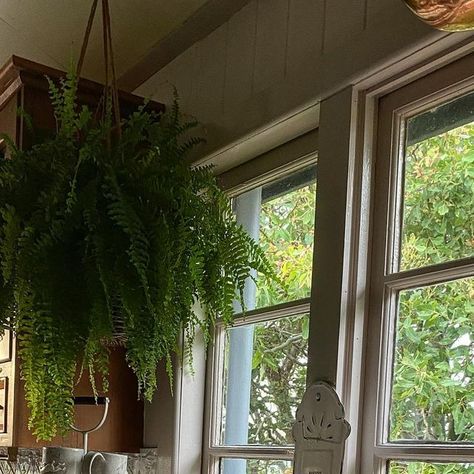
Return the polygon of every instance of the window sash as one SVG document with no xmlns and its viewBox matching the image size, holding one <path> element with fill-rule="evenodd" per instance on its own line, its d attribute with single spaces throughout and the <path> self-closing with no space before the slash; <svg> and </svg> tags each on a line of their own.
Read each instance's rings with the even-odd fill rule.
<svg viewBox="0 0 474 474">
<path fill-rule="evenodd" d="M 206 400 L 204 448 L 204 472 L 211 474 L 218 474 L 220 458 L 257 459 L 271 459 L 292 460 L 294 456 L 294 446 L 265 446 L 255 445 L 227 446 L 219 444 L 223 406 L 224 360 L 225 326 L 220 318 L 215 324 L 213 342 L 208 350 L 208 358 L 206 378 Z M 317 163 L 317 152 L 312 152 L 278 166 L 274 169 L 270 169 L 263 174 L 234 186 L 233 171 L 228 173 L 232 180 L 225 175 L 223 183 L 230 197 L 234 197 L 258 187 L 278 180 Z M 310 297 L 261 308 L 234 315 L 233 327 L 237 327 L 310 313 Z"/>
<path fill-rule="evenodd" d="M 474 92 L 474 77 L 445 89 L 424 97 L 419 98 L 407 104 L 396 106 L 390 98 L 381 100 L 379 120 L 385 121 L 379 128 L 378 137 L 390 137 L 390 144 L 382 138 L 382 142 L 379 146 L 377 151 L 378 157 L 384 157 L 386 161 L 385 165 L 379 166 L 380 172 L 376 171 L 376 185 L 382 179 L 387 184 L 388 192 L 383 198 L 385 202 L 384 211 L 386 217 L 385 224 L 385 237 L 384 242 L 386 243 L 384 269 L 384 274 L 398 273 L 398 266 L 402 249 L 401 244 L 403 223 L 404 177 L 405 146 L 406 138 L 406 123 L 411 118 L 454 100 L 470 92 Z M 382 218 L 378 217 L 375 225 L 380 227 Z M 380 196 L 384 193 L 375 192 Z M 381 153 L 383 147 L 385 151 Z"/>
<path fill-rule="evenodd" d="M 206 423 L 207 421 L 204 453 L 205 459 L 206 472 L 210 474 L 219 474 L 220 462 L 221 458 L 256 459 L 271 459 L 292 460 L 294 456 L 294 446 L 269 446 L 251 445 L 231 446 L 218 444 L 221 436 L 221 425 L 223 405 L 224 361 L 225 326 L 222 321 L 218 321 L 215 326 L 213 342 L 208 355 L 207 381 L 208 385 Z M 240 327 L 245 325 L 274 320 L 286 317 L 291 317 L 310 312 L 310 297 L 290 302 L 251 311 L 245 314 L 237 315 L 233 327 Z"/>
<path fill-rule="evenodd" d="M 385 472 L 388 460 L 398 460 L 474 462 L 474 444 L 408 442 L 388 442 L 389 418 L 397 311 L 396 300 L 400 291 L 474 276 L 474 257 L 461 259 L 404 271 L 398 271 L 399 254 L 401 247 L 403 192 L 403 163 L 405 151 L 405 120 L 474 90 L 474 78 L 469 71 L 472 67 L 473 57 L 468 57 L 391 93 L 380 100 L 378 118 L 374 198 L 375 206 L 372 222 L 372 257 L 370 283 L 365 393 L 364 397 L 365 415 L 362 454 L 366 465 L 373 464 L 375 473 L 380 474 Z"/>
<path fill-rule="evenodd" d="M 209 450 L 225 450 L 229 447 L 219 443 L 219 439 L 221 434 L 221 425 L 223 405 L 223 394 L 224 378 L 222 375 L 224 372 L 224 355 L 225 333 L 226 327 L 222 321 L 218 321 L 215 326 L 214 335 L 214 342 L 210 356 L 209 365 L 209 369 L 211 376 L 211 390 L 210 399 L 212 403 L 209 404 L 210 410 L 210 423 Z M 232 327 L 238 327 L 295 316 L 310 312 L 310 299 L 306 298 L 288 303 L 281 304 L 261 309 L 250 311 L 244 315 L 242 314 L 236 316 L 235 321 Z M 281 454 L 293 448 L 291 446 L 285 447 L 266 446 L 266 449 L 276 450 Z M 251 452 L 257 445 L 245 445 L 239 446 L 239 452 L 243 449 L 249 449 Z"/>
<path fill-rule="evenodd" d="M 410 277 L 395 279 L 384 285 L 383 308 L 383 313 L 381 321 L 382 335 L 380 354 L 386 354 L 388 357 L 380 357 L 379 391 L 378 398 L 378 416 L 377 447 L 389 446 L 395 450 L 400 447 L 411 449 L 418 447 L 424 447 L 428 444 L 439 449 L 448 448 L 448 452 L 455 452 L 448 447 L 453 446 L 459 447 L 463 450 L 468 449 L 474 454 L 474 443 L 434 442 L 427 443 L 420 440 L 389 442 L 389 426 L 393 384 L 394 358 L 396 346 L 396 337 L 398 313 L 398 301 L 400 291 L 429 286 L 436 284 L 455 281 L 468 277 L 474 276 L 474 259 L 469 259 L 469 263 L 460 268 L 456 267 L 429 273 L 414 275 Z"/>
</svg>

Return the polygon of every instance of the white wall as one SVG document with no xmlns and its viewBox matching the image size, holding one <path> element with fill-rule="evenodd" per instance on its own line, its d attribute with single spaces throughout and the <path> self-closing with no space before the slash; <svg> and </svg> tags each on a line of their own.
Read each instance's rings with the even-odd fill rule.
<svg viewBox="0 0 474 474">
<path fill-rule="evenodd" d="M 195 116 L 206 125 L 209 143 L 206 153 L 221 149 L 271 124 L 292 116 L 358 79 L 376 66 L 415 50 L 441 36 L 418 21 L 399 0 L 253 0 L 224 24 L 207 37 L 190 48 L 137 89 L 137 93 L 168 103 L 173 85 L 177 86 L 183 110 Z M 317 125 L 318 116 L 316 107 L 311 118 L 280 134 L 269 146 L 275 146 Z"/>
</svg>

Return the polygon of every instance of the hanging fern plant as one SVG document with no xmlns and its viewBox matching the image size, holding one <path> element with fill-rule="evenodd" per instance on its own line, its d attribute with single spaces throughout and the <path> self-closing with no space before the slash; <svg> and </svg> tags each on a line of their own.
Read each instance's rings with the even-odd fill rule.
<svg viewBox="0 0 474 474">
<path fill-rule="evenodd" d="M 140 392 L 150 401 L 157 386 L 156 369 L 158 362 L 165 360 L 171 376 L 171 360 L 183 330 L 188 346 L 192 344 L 195 330 L 199 326 L 208 337 L 217 317 L 231 323 L 235 294 L 242 296 L 245 281 L 253 270 L 270 277 L 274 275 L 260 248 L 235 221 L 229 199 L 217 185 L 210 168 L 191 168 L 185 158 L 189 150 L 201 140 L 195 138 L 185 139 L 196 123 L 183 121 L 176 100 L 169 112 L 159 116 L 143 107 L 121 123 L 121 136 L 114 135 L 110 112 L 98 123 L 88 108 L 76 105 L 77 79 L 71 75 L 58 86 L 51 83 L 51 96 L 57 122 L 57 135 L 25 150 L 18 149 L 10 140 L 11 157 L 0 161 L 0 325 L 16 330 L 27 400 L 31 411 L 30 424 L 38 438 L 46 440 L 69 429 L 73 413 L 72 396 L 77 373 L 82 363 L 89 371 L 94 390 L 94 373 L 107 378 L 109 346 L 120 332 L 124 337 L 128 362 L 138 378 Z M 204 308 L 205 318 L 199 317 L 193 308 L 197 301 Z"/>
</svg>

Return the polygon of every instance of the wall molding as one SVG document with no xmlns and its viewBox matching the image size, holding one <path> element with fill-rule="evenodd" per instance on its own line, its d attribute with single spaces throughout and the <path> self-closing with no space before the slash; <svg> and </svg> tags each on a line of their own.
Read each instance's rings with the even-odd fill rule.
<svg viewBox="0 0 474 474">
<path fill-rule="evenodd" d="M 319 103 L 313 103 L 297 111 L 294 111 L 243 136 L 234 141 L 229 144 L 205 154 L 201 157 L 194 160 L 195 166 L 214 165 L 217 174 L 220 174 L 245 163 L 256 157 L 268 152 L 317 128 L 319 124 Z"/>
</svg>

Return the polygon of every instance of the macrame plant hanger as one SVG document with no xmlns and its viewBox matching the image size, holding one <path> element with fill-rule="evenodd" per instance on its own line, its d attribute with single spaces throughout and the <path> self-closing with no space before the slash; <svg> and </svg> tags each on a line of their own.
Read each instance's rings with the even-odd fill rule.
<svg viewBox="0 0 474 474">
<path fill-rule="evenodd" d="M 115 129 L 119 138 L 121 134 L 120 105 L 116 78 L 116 74 L 113 51 L 109 5 L 108 0 L 101 0 L 102 10 L 102 22 L 103 46 L 105 77 L 103 104 L 103 119 L 108 120 L 110 107 L 111 105 L 113 114 L 110 118 L 115 121 Z M 88 453 L 88 442 L 89 434 L 100 429 L 106 421 L 110 399 L 106 397 L 74 397 L 74 405 L 101 405 L 103 408 L 103 413 L 99 422 L 94 426 L 86 429 L 71 425 L 71 429 L 83 435 L 83 445 L 84 453 Z M 94 20 L 99 0 L 93 0 L 76 71 L 77 80 L 81 79 L 80 78 Z M 107 145 L 110 151 L 111 143 L 110 132 L 107 137 Z"/>
<path fill-rule="evenodd" d="M 103 118 L 107 119 L 108 111 L 112 108 L 112 117 L 115 122 L 115 129 L 119 138 L 121 134 L 121 123 L 119 97 L 116 76 L 116 71 L 114 57 L 111 28 L 109 0 L 101 0 L 102 12 L 102 26 L 103 46 L 104 68 L 105 77 L 104 88 L 104 95 Z M 92 28 L 99 0 L 93 0 L 92 4 L 77 66 L 76 73 L 77 78 L 79 81 L 82 70 Z M 108 139 L 108 145 L 110 149 L 111 138 L 109 134 Z"/>
<path fill-rule="evenodd" d="M 102 97 L 97 106 L 97 117 L 102 111 L 102 120 L 106 122 L 110 120 L 112 122 L 108 128 L 109 132 L 106 137 L 107 149 L 110 153 L 113 133 L 117 139 L 121 139 L 121 118 L 119 97 L 112 39 L 109 0 L 100 0 L 102 9 L 102 28 L 104 71 L 104 92 Z M 76 71 L 77 80 L 81 79 L 80 78 L 91 33 L 92 28 L 97 11 L 99 0 L 93 0 L 84 36 Z M 122 318 L 118 317 L 114 319 L 114 338 L 112 344 L 123 345 L 125 341 L 124 328 L 124 323 Z"/>
</svg>

